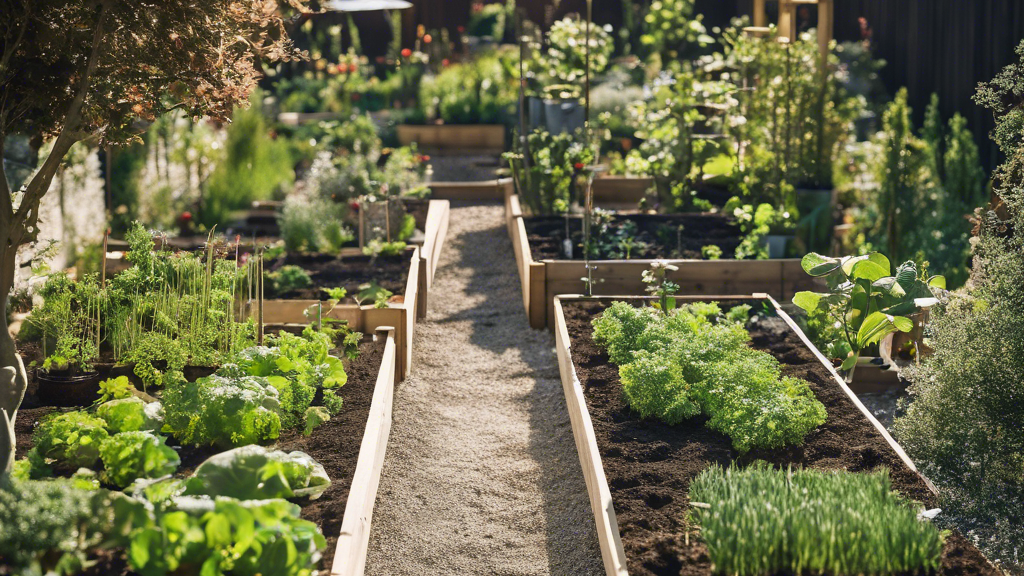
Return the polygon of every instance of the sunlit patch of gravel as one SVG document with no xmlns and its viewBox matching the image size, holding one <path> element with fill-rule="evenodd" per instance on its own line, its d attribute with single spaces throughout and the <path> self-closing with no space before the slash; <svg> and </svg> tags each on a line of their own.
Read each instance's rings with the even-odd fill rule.
<svg viewBox="0 0 1024 576">
<path fill-rule="evenodd" d="M 448 237 L 429 299 L 429 318 L 416 327 L 413 373 L 395 392 L 393 424 L 374 515 L 366 571 L 369 575 L 485 574 L 522 575 L 586 575 L 603 573 L 595 528 L 561 387 L 552 334 L 530 329 L 523 310 L 520 283 L 500 206 L 453 206 Z"/>
</svg>

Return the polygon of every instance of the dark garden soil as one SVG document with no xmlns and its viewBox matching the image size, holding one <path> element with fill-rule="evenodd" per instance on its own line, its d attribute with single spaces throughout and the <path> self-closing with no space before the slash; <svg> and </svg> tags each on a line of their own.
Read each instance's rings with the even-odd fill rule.
<svg viewBox="0 0 1024 576">
<path fill-rule="evenodd" d="M 266 265 L 266 270 L 271 273 L 286 265 L 297 265 L 308 273 L 312 281 L 312 287 L 274 292 L 268 282 L 265 288 L 265 297 L 269 299 L 282 299 L 291 300 L 300 299 L 325 301 L 329 299 L 327 293 L 320 288 L 330 288 L 341 287 L 346 289 L 349 295 L 345 302 L 354 303 L 353 295 L 358 294 L 360 285 L 374 282 L 397 295 L 404 295 L 408 278 L 411 254 L 407 249 L 402 255 L 391 257 L 380 256 L 375 259 L 368 256 L 351 256 L 339 257 L 323 254 L 288 254 Z"/>
<path fill-rule="evenodd" d="M 743 466 L 760 459 L 781 467 L 794 466 L 826 470 L 870 471 L 882 466 L 889 468 L 894 490 L 934 508 L 937 501 L 923 480 L 903 463 L 880 434 L 859 411 L 793 331 L 777 319 L 762 319 L 751 327 L 752 347 L 772 354 L 781 362 L 784 375 L 805 379 L 828 411 L 827 422 L 809 435 L 802 446 L 772 451 L 753 451 L 742 456 L 732 449 L 728 437 L 705 427 L 705 417 L 694 418 L 673 427 L 653 420 L 641 420 L 625 403 L 616 365 L 611 364 L 605 351 L 593 342 L 591 321 L 605 309 L 609 302 L 565 303 L 564 308 L 571 344 L 571 357 L 584 392 L 612 497 L 630 574 L 636 576 L 711 574 L 711 562 L 696 526 L 687 521 L 689 510 L 688 492 L 690 480 L 715 463 L 725 467 L 734 462 Z M 956 532 L 948 538 L 943 553 L 941 575 L 997 574 L 978 550 Z"/>
<path fill-rule="evenodd" d="M 319 526 L 328 542 L 319 569 L 329 570 L 332 562 L 355 468 L 386 343 L 382 340 L 377 342 L 368 341 L 360 344 L 360 356 L 345 367 L 349 378 L 340 391 L 344 401 L 342 412 L 317 428 L 307 437 L 295 430 L 284 431 L 272 448 L 288 452 L 298 450 L 307 453 L 324 467 L 332 482 L 329 488 L 316 500 L 300 499 L 293 501 L 302 507 L 301 516 Z M 15 425 L 17 437 L 17 454 L 22 458 L 32 446 L 31 434 L 39 421 L 47 415 L 63 409 L 52 407 L 41 407 L 19 411 Z M 197 448 L 177 447 L 182 462 L 176 475 L 184 477 L 192 473 L 200 463 L 222 450 L 207 447 Z M 131 574 L 120 551 L 105 551 L 100 554 L 97 565 L 86 574 L 107 575 Z"/>
<path fill-rule="evenodd" d="M 615 215 L 611 225 L 613 233 L 595 237 L 600 252 L 595 259 L 626 259 L 617 239 L 612 239 L 616 232 L 629 222 L 636 224 L 636 232 L 631 235 L 638 245 L 630 251 L 629 258 L 636 259 L 671 258 L 676 259 L 702 259 L 702 248 L 711 245 L 718 246 L 722 251 L 722 258 L 731 258 L 742 239 L 740 230 L 731 218 L 721 214 L 705 213 L 699 214 L 650 215 L 646 214 Z M 533 260 L 565 260 L 563 245 L 566 235 L 566 218 L 559 216 L 543 216 L 539 217 L 526 217 L 524 221 Z M 569 228 L 573 246 L 574 259 L 582 259 L 583 231 L 583 217 L 569 217 Z"/>
</svg>

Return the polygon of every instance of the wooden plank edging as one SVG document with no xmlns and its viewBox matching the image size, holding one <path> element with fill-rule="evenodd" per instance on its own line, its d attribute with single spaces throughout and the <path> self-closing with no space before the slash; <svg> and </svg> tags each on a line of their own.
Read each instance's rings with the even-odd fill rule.
<svg viewBox="0 0 1024 576">
<path fill-rule="evenodd" d="M 558 356 L 559 370 L 574 437 L 595 520 L 606 576 L 627 576 L 626 562 L 609 487 L 605 476 L 593 426 L 581 384 L 572 361 L 571 344 L 562 304 L 563 301 L 610 300 L 655 300 L 649 296 L 611 296 L 590 297 L 575 294 L 554 296 L 556 352 Z M 730 300 L 765 300 L 771 303 L 777 313 L 813 353 L 820 363 L 827 368 L 834 380 L 908 468 L 920 477 L 933 494 L 939 494 L 932 482 L 921 474 L 905 452 L 850 389 L 832 365 L 811 342 L 795 322 L 769 294 L 756 293 L 751 295 L 711 296 L 677 296 L 676 300 L 689 301 Z"/>
<path fill-rule="evenodd" d="M 596 440 L 592 422 L 578 378 L 573 365 L 570 350 L 571 343 L 565 321 L 560 299 L 555 299 L 556 319 L 556 349 L 564 395 L 576 445 L 596 525 L 602 559 L 607 576 L 627 576 L 626 558 L 619 532 L 613 503 Z"/>
<path fill-rule="evenodd" d="M 450 202 L 446 200 L 429 200 L 427 218 L 424 232 L 425 240 L 420 253 L 419 282 L 419 291 L 417 295 L 417 318 L 422 319 L 426 317 L 430 289 L 433 283 L 433 279 L 447 233 L 450 214 Z"/>
<path fill-rule="evenodd" d="M 386 343 L 382 362 L 377 379 L 355 469 L 351 483 L 335 554 L 330 572 L 331 576 L 360 576 L 364 574 L 372 517 L 392 421 L 392 413 L 396 370 L 397 350 L 394 327 L 383 326 L 378 328 L 377 337 L 386 335 Z"/>
<path fill-rule="evenodd" d="M 506 177 L 496 179 L 465 182 L 451 182 L 439 181 L 431 182 L 428 186 L 431 190 L 431 198 L 445 200 L 482 201 L 503 200 L 508 196 L 512 194 L 513 188 L 512 178 Z"/>
</svg>

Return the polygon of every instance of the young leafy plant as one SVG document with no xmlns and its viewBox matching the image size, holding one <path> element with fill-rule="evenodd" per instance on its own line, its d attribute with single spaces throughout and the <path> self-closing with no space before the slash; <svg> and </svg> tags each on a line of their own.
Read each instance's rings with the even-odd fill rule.
<svg viewBox="0 0 1024 576">
<path fill-rule="evenodd" d="M 701 413 L 709 415 L 708 426 L 729 436 L 736 451 L 745 452 L 757 448 L 772 449 L 801 444 L 808 433 L 827 419 L 825 408 L 814 396 L 807 382 L 782 376 L 779 362 L 771 355 L 748 348 L 749 334 L 744 327 L 751 308 L 745 305 L 731 309 L 724 316 L 717 303 L 696 303 L 658 313 L 653 307 L 636 307 L 624 302 L 616 302 L 593 321 L 593 340 L 608 350 L 611 361 L 619 365 L 619 373 L 627 403 L 643 418 L 656 418 L 673 425 Z"/>
<path fill-rule="evenodd" d="M 279 391 L 264 378 L 248 376 L 231 377 L 213 375 L 189 382 L 179 375 L 169 379 L 163 398 L 165 413 L 166 429 L 184 444 L 197 445 L 213 445 L 225 448 L 270 441 L 278 437 L 281 427 Z"/>
<path fill-rule="evenodd" d="M 103 478 L 110 484 L 123 488 L 140 478 L 156 478 L 173 473 L 179 467 L 180 459 L 176 451 L 165 445 L 165 438 L 147 431 L 119 432 L 102 443 L 100 450 L 100 456 L 104 465 Z"/>
<path fill-rule="evenodd" d="M 129 397 L 106 402 L 99 405 L 96 410 L 96 416 L 104 420 L 110 432 L 115 434 L 123 432 L 146 430 L 159 431 L 162 425 L 162 405 L 158 402 L 147 403 L 140 398 L 134 397 Z"/>
<path fill-rule="evenodd" d="M 298 451 L 287 453 L 280 451 L 271 451 L 259 446 L 251 445 L 234 449 L 211 457 L 202 463 L 186 482 L 185 495 L 204 495 L 212 497 L 224 496 L 246 500 L 262 500 L 276 498 L 308 497 L 315 500 L 330 486 L 330 480 L 322 466 L 306 454 Z"/>
<path fill-rule="evenodd" d="M 896 331 L 910 332 L 915 324 L 909 316 L 938 302 L 936 295 L 945 288 L 945 279 L 941 276 L 933 276 L 925 280 L 919 279 L 916 265 L 911 260 L 899 266 L 895 276 L 890 275 L 890 262 L 884 255 L 875 252 L 864 256 L 836 258 L 809 253 L 802 260 L 802 267 L 810 276 L 825 279 L 829 292 L 819 293 L 805 291 L 797 293 L 793 299 L 794 304 L 808 312 L 824 312 L 842 328 L 842 335 L 850 351 L 843 361 L 841 369 L 853 372 L 862 350 Z"/>
<path fill-rule="evenodd" d="M 47 463 L 71 470 L 84 467 L 89 468 L 94 467 L 100 456 L 100 445 L 109 437 L 105 421 L 82 411 L 74 411 L 51 416 L 41 422 L 33 436 L 34 446 L 33 450 Z"/>
</svg>

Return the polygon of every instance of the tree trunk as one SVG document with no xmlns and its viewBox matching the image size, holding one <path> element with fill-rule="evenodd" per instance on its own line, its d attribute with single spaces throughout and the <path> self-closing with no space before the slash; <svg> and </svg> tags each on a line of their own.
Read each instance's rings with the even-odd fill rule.
<svg viewBox="0 0 1024 576">
<path fill-rule="evenodd" d="M 15 438 L 14 423 L 27 387 L 27 377 L 23 362 L 17 351 L 15 340 L 9 335 L 6 312 L 11 286 L 6 280 L 9 277 L 13 278 L 14 259 L 3 262 L 5 268 L 11 268 L 0 272 L 4 279 L 0 281 L 2 293 L 0 315 L 0 477 L 10 471 L 15 458 Z"/>
</svg>

